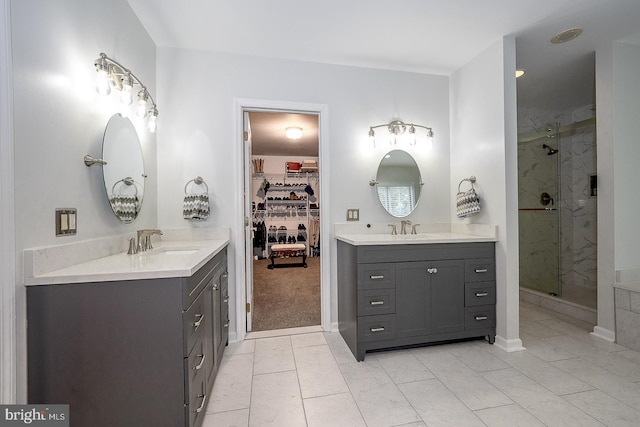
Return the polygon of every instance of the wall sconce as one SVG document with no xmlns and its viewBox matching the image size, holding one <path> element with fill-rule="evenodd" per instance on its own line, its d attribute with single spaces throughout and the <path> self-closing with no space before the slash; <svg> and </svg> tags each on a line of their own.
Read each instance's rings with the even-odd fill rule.
<svg viewBox="0 0 640 427">
<path fill-rule="evenodd" d="M 376 144 L 375 140 L 376 136 L 374 129 L 381 128 L 386 128 L 388 132 L 390 145 L 396 145 L 398 141 L 398 137 L 408 131 L 409 135 L 409 140 L 408 142 L 410 146 L 416 145 L 417 141 L 416 128 L 425 129 L 426 131 L 426 139 L 429 144 L 432 144 L 434 134 L 432 128 L 416 124 L 406 124 L 399 120 L 396 120 L 386 124 L 370 126 L 368 135 L 371 148 L 375 148 Z"/>
<path fill-rule="evenodd" d="M 144 118 L 148 116 L 148 130 L 153 133 L 156 131 L 156 121 L 158 113 L 157 106 L 154 100 L 144 84 L 129 70 L 116 61 L 110 58 L 105 53 L 100 53 L 99 58 L 95 60 L 94 64 L 97 72 L 97 82 L 96 91 L 102 95 L 110 95 L 112 87 L 120 91 L 120 100 L 125 105 L 133 105 L 133 92 L 136 85 L 140 88 L 137 93 L 137 101 L 136 112 L 139 117 Z"/>
</svg>

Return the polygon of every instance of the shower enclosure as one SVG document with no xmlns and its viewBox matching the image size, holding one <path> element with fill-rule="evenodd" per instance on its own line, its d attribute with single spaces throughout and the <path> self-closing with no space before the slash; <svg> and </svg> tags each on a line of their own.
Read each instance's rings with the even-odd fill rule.
<svg viewBox="0 0 640 427">
<path fill-rule="evenodd" d="M 520 136 L 518 141 L 520 286 L 587 307 L 596 308 L 597 246 L 597 199 L 595 119 L 588 119 L 562 127 L 558 124 L 547 126 L 544 130 L 525 136 Z"/>
<path fill-rule="evenodd" d="M 562 294 L 560 245 L 561 227 L 558 203 L 560 191 L 560 174 L 559 135 L 556 127 L 546 129 L 547 134 L 540 137 L 536 135 L 520 139 L 518 146 L 519 199 L 520 284 L 521 286 L 549 294 L 558 296 Z"/>
</svg>

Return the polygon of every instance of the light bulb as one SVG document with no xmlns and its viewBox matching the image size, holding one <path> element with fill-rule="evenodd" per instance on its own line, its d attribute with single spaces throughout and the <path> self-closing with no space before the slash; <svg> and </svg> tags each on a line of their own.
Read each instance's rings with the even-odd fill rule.
<svg viewBox="0 0 640 427">
<path fill-rule="evenodd" d="M 95 65 L 97 73 L 96 89 L 99 94 L 104 95 L 109 95 L 111 90 L 110 83 L 109 68 L 106 60 L 102 56 L 96 60 Z"/>
<path fill-rule="evenodd" d="M 127 74 L 122 77 L 122 82 L 121 103 L 125 105 L 131 105 L 133 101 L 132 92 L 131 94 L 133 84 L 133 80 L 130 74 Z"/>
<path fill-rule="evenodd" d="M 412 124 L 409 129 L 409 145 L 413 146 L 416 145 L 416 133 L 415 128 Z"/>
<path fill-rule="evenodd" d="M 370 127 L 369 134 L 368 133 L 369 143 L 369 147 L 373 149 L 374 149 L 376 145 L 375 142 L 375 133 L 372 127 Z"/>
<path fill-rule="evenodd" d="M 139 92 L 138 96 L 137 111 L 137 115 L 142 118 L 146 117 L 148 112 L 147 105 L 148 96 L 147 92 L 144 89 Z"/>
<path fill-rule="evenodd" d="M 426 141 L 426 145 L 428 150 L 431 150 L 433 147 L 433 142 L 434 134 L 432 130 L 433 129 L 428 129 Z"/>
<path fill-rule="evenodd" d="M 395 133 L 391 133 L 389 137 L 389 143 L 391 146 L 395 146 L 397 143 L 397 137 Z"/>
<path fill-rule="evenodd" d="M 150 112 L 149 115 L 148 124 L 148 128 L 151 133 L 155 133 L 157 128 L 157 118 L 158 112 L 156 107 L 154 106 Z"/>
</svg>

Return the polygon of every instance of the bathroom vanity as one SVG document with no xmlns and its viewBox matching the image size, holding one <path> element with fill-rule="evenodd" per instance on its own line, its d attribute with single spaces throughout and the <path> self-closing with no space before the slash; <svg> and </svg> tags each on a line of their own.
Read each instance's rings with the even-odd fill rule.
<svg viewBox="0 0 640 427">
<path fill-rule="evenodd" d="M 136 255 L 118 254 L 30 279 L 32 286 L 27 286 L 28 348 L 28 403 L 70 404 L 71 426 L 200 426 L 228 337 L 228 284 L 226 240 L 211 244 L 189 247 L 161 246 L 147 253 Z M 90 281 L 80 281 L 88 277 L 95 279 Z"/>
<path fill-rule="evenodd" d="M 443 233 L 433 233 L 420 236 L 343 235 L 337 234 L 338 286 L 338 316 L 340 333 L 358 361 L 363 361 L 366 351 L 484 336 L 493 344 L 495 337 L 495 306 L 496 296 L 495 273 L 495 239 L 489 237 Z"/>
</svg>

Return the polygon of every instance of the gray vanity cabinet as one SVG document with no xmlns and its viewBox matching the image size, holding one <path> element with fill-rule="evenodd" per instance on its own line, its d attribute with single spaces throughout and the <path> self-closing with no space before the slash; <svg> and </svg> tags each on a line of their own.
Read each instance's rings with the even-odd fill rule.
<svg viewBox="0 0 640 427">
<path fill-rule="evenodd" d="M 487 336 L 492 343 L 495 336 L 495 266 L 494 243 L 464 243 L 362 246 L 355 246 L 338 240 L 338 300 L 339 330 L 357 360 L 364 360 L 365 351 L 479 336 Z"/>
<path fill-rule="evenodd" d="M 460 331 L 464 329 L 464 261 L 458 260 L 449 261 L 415 262 L 396 263 L 396 277 L 397 337 L 407 337 L 426 336 L 430 334 Z"/>
<path fill-rule="evenodd" d="M 202 423 L 207 403 L 227 338 L 226 326 L 220 320 L 228 316 L 228 304 L 224 302 L 227 267 L 226 248 L 189 277 L 31 286 L 27 287 L 28 402 L 32 404 L 70 404 L 70 426 L 84 427 L 143 426 L 199 427 Z"/>
</svg>

